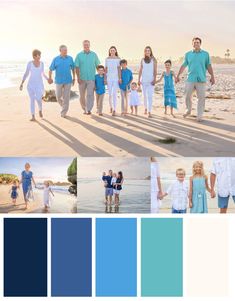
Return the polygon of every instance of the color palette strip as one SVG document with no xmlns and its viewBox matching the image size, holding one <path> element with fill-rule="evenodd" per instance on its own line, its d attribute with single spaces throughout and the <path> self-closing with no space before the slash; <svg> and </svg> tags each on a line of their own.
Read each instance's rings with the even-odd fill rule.
<svg viewBox="0 0 235 301">
<path fill-rule="evenodd" d="M 175 219 L 168 218 L 164 219 L 144 218 L 141 224 L 141 296 L 183 296 L 183 223 L 182 219 Z"/>
<path fill-rule="evenodd" d="M 51 218 L 51 281 L 51 296 L 64 297 L 89 297 L 93 296 L 102 297 L 140 297 L 138 291 L 141 292 L 141 297 L 176 297 L 187 296 L 192 297 L 217 296 L 226 297 L 228 293 L 228 279 L 229 275 L 228 256 L 228 224 L 226 220 L 217 218 L 216 223 L 201 217 L 188 220 L 181 218 L 96 218 L 93 227 L 96 228 L 95 234 L 95 246 L 92 247 L 92 218 Z M 47 275 L 48 271 L 47 260 L 48 253 L 47 238 L 47 218 L 4 218 L 4 297 L 47 296 Z M 95 276 L 93 271 L 96 289 L 92 293 L 92 248 L 95 261 Z M 137 232 L 139 222 L 141 222 L 141 233 Z M 183 261 L 187 264 L 183 276 Z M 139 291 L 137 278 L 141 280 L 141 286 Z M 183 283 L 186 283 L 186 287 L 183 295 Z M 140 241 L 140 250 L 138 246 L 138 237 Z M 218 232 L 223 234 L 218 239 Z M 183 242 L 183 225 L 185 230 Z M 183 260 L 183 244 L 185 252 Z M 211 283 L 207 283 L 207 279 L 211 279 Z M 139 258 L 137 252 L 141 252 Z"/>
<path fill-rule="evenodd" d="M 69 218 L 53 218 L 51 226 L 51 272 L 52 296 L 92 296 L 92 222 L 90 218 L 71 219 Z"/>
<path fill-rule="evenodd" d="M 96 296 L 137 296 L 137 223 L 135 218 L 105 218 L 96 220 Z"/>
<path fill-rule="evenodd" d="M 9 297 L 16 296 L 20 297 L 33 296 L 47 296 L 47 218 L 5 218 L 4 221 L 4 296 Z"/>
</svg>

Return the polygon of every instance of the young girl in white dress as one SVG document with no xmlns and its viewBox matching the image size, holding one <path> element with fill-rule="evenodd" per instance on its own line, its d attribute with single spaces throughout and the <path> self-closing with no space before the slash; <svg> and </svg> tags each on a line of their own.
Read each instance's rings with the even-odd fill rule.
<svg viewBox="0 0 235 301">
<path fill-rule="evenodd" d="M 135 115 L 139 114 L 138 113 L 138 106 L 140 105 L 140 101 L 139 96 L 137 90 L 137 84 L 136 82 L 132 82 L 131 87 L 130 94 L 129 103 L 131 110 L 131 114 L 133 114 L 135 109 Z"/>
<path fill-rule="evenodd" d="M 54 198 L 54 195 L 52 189 L 50 187 L 50 183 L 47 181 L 45 181 L 44 184 L 43 199 L 44 207 L 46 211 L 50 206 L 52 199 L 51 194 Z"/>
<path fill-rule="evenodd" d="M 121 76 L 120 59 L 117 50 L 115 46 L 111 46 L 109 50 L 109 55 L 107 59 L 106 57 L 105 64 L 105 68 L 106 74 L 107 84 L 109 95 L 110 112 L 111 112 L 114 117 L 116 113 L 117 101 L 117 91 L 119 87 L 119 84 L 121 84 Z"/>
<path fill-rule="evenodd" d="M 20 89 L 22 92 L 23 88 L 23 84 L 29 75 L 29 79 L 27 87 L 28 92 L 30 99 L 30 108 L 31 114 L 32 116 L 31 121 L 35 121 L 35 101 L 37 102 L 39 111 L 39 115 L 42 119 L 43 116 L 42 111 L 42 98 L 44 93 L 44 89 L 43 78 L 45 78 L 48 82 L 49 78 L 45 75 L 44 70 L 44 66 L 43 62 L 40 61 L 41 56 L 41 52 L 38 50 L 33 50 L 32 54 L 33 58 L 33 61 L 30 61 L 27 65 L 27 67 L 20 86 Z"/>
<path fill-rule="evenodd" d="M 154 87 L 156 82 L 157 70 L 157 62 L 153 54 L 152 50 L 150 46 L 146 46 L 144 52 L 144 57 L 141 61 L 140 65 L 139 76 L 138 85 L 142 85 L 144 98 L 145 114 L 148 114 L 148 117 L 152 117 L 151 113 L 152 109 L 153 96 L 154 92 Z"/>
</svg>

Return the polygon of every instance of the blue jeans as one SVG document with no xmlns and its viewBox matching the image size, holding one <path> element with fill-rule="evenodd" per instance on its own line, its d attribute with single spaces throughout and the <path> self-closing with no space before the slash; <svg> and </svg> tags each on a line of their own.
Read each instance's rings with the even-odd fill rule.
<svg viewBox="0 0 235 301">
<path fill-rule="evenodd" d="M 175 214 L 185 214 L 187 211 L 187 209 L 179 210 L 177 210 L 172 207 L 172 213 Z"/>
<path fill-rule="evenodd" d="M 226 209 L 228 206 L 228 204 L 230 196 L 229 194 L 227 197 L 222 197 L 218 195 L 218 207 L 221 209 Z M 232 197 L 235 203 L 235 195 L 233 196 Z"/>
</svg>

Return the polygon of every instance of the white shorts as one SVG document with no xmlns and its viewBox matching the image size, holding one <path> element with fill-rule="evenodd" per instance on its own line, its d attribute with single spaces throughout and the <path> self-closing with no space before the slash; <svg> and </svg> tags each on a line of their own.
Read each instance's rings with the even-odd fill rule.
<svg viewBox="0 0 235 301">
<path fill-rule="evenodd" d="M 114 189 L 113 192 L 114 194 L 118 194 L 119 195 L 121 190 L 118 190 Z"/>
</svg>

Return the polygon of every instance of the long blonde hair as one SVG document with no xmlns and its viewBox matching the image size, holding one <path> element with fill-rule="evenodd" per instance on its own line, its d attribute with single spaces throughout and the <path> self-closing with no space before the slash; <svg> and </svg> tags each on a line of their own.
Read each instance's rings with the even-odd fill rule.
<svg viewBox="0 0 235 301">
<path fill-rule="evenodd" d="M 193 177 L 196 176 L 196 166 L 199 165 L 201 169 L 201 176 L 203 177 L 207 176 L 205 175 L 204 166 L 204 165 L 202 161 L 195 161 L 193 164 L 192 170 L 193 176 Z"/>
</svg>

